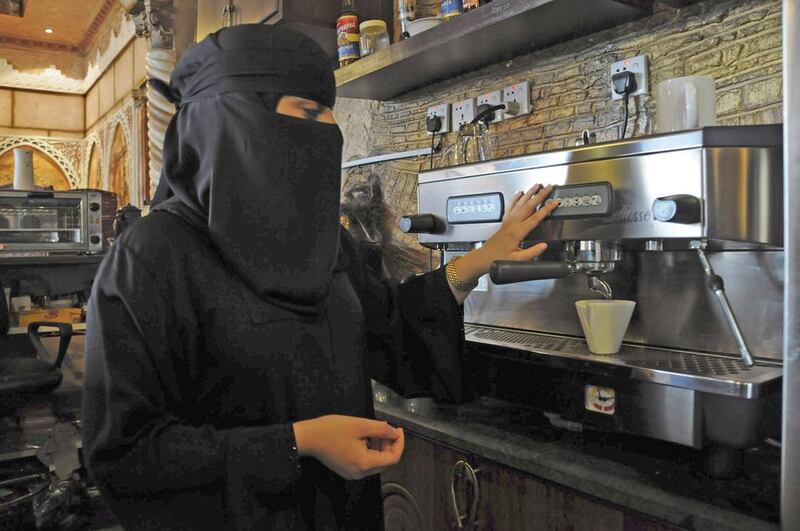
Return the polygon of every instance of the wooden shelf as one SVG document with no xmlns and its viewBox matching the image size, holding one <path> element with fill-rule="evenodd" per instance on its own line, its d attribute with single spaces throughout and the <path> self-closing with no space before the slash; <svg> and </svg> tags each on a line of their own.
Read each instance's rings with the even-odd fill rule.
<svg viewBox="0 0 800 531">
<path fill-rule="evenodd" d="M 649 14 L 652 9 L 653 0 L 494 0 L 493 2 L 447 21 L 412 38 L 395 43 L 390 47 L 337 70 L 336 79 L 339 96 L 363 99 L 387 100 L 406 92 L 538 49 L 607 28 Z"/>
<path fill-rule="evenodd" d="M 65 254 L 61 255 L 39 256 L 4 256 L 0 255 L 0 267 L 5 266 L 52 265 L 70 265 L 93 264 L 99 264 L 105 256 L 104 254 L 83 255 L 73 254 Z"/>
</svg>

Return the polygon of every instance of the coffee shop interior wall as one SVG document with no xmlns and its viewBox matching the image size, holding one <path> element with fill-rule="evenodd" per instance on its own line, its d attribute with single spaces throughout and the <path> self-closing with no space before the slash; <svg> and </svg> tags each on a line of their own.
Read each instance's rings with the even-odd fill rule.
<svg viewBox="0 0 800 531">
<path fill-rule="evenodd" d="M 609 73 L 611 62 L 646 53 L 650 61 L 650 95 L 631 98 L 628 137 L 655 133 L 655 85 L 666 79 L 689 75 L 710 75 L 717 81 L 716 107 L 719 125 L 769 124 L 782 122 L 781 0 L 708 0 L 679 10 L 657 2 L 653 15 L 618 27 L 573 40 L 420 89 L 385 102 L 339 98 L 335 109 L 345 137 L 345 160 L 430 146 L 424 123 L 428 105 L 457 101 L 527 79 L 532 85 L 532 114 L 491 126 L 495 159 L 573 146 L 583 130 L 595 131 L 599 142 L 618 139 L 623 118 L 622 102 L 611 100 Z M 390 258 L 399 265 L 392 273 L 396 276 L 428 269 L 431 259 L 428 252 L 416 244 L 416 238 L 399 233 L 397 221 L 401 215 L 415 213 L 417 173 L 431 165 L 427 157 L 363 166 L 344 173 L 344 190 L 375 175 L 381 180 L 391 231 Z M 417 2 L 421 16 L 433 9 L 433 1 Z M 445 137 L 445 148 L 455 140 L 455 132 Z"/>
<path fill-rule="evenodd" d="M 145 98 L 141 87 L 146 79 L 146 44 L 144 39 L 136 39 L 133 20 L 118 4 L 109 3 L 108 14 L 99 18 L 98 28 L 88 35 L 85 48 L 73 53 L 60 52 L 48 55 L 37 49 L 18 49 L 0 42 L 0 96 L 0 186 L 10 185 L 14 171 L 13 148 L 22 147 L 34 151 L 34 172 L 36 185 L 60 190 L 88 187 L 116 192 L 120 206 L 129 202 L 140 207 L 150 192 L 145 176 L 147 163 Z"/>
</svg>

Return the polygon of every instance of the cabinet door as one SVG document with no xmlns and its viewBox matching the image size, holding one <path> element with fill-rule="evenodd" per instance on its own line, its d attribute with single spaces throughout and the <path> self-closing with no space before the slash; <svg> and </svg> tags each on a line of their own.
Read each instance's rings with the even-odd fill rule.
<svg viewBox="0 0 800 531">
<path fill-rule="evenodd" d="M 566 531 L 678 531 L 673 527 L 647 518 L 601 501 L 584 494 L 549 482 L 482 458 L 478 458 L 474 460 L 478 468 L 479 502 L 478 522 L 477 529 L 513 531 L 520 530 Z"/>
<path fill-rule="evenodd" d="M 576 491 L 550 483 L 525 473 L 422 437 L 406 430 L 406 447 L 403 458 L 398 465 L 383 472 L 381 476 L 384 487 L 384 507 L 386 518 L 386 531 L 431 531 L 459 529 L 452 500 L 452 486 L 456 495 L 456 502 L 462 515 L 466 514 L 475 491 L 473 485 L 463 477 L 454 478 L 454 468 L 459 461 L 467 462 L 476 472 L 477 486 L 477 523 L 472 530 L 527 531 L 678 531 L 675 527 L 611 505 Z"/>
<path fill-rule="evenodd" d="M 430 441 L 406 431 L 405 449 L 400 463 L 381 473 L 383 488 L 385 523 L 385 531 L 433 531 L 434 495 L 434 485 L 430 480 L 433 469 L 433 454 L 434 444 Z"/>
</svg>

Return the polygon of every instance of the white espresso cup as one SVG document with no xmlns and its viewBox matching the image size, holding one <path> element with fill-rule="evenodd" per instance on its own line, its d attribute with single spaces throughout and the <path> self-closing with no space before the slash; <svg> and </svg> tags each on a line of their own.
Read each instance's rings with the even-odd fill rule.
<svg viewBox="0 0 800 531">
<path fill-rule="evenodd" d="M 656 128 L 659 133 L 664 133 L 694 129 L 716 125 L 716 109 L 715 82 L 713 78 L 706 76 L 690 76 L 666 80 L 658 84 L 656 94 Z"/>
<path fill-rule="evenodd" d="M 576 308 L 587 342 L 589 350 L 594 353 L 605 355 L 616 354 L 619 350 L 636 304 L 634 301 L 622 300 L 580 300 L 575 303 Z"/>
</svg>

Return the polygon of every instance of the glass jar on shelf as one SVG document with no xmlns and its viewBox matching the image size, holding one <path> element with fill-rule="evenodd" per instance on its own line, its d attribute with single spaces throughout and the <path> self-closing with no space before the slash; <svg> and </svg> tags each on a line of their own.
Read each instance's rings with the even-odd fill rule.
<svg viewBox="0 0 800 531">
<path fill-rule="evenodd" d="M 361 23 L 359 27 L 360 41 L 360 53 L 362 58 L 389 47 L 390 45 L 390 38 L 388 34 L 387 25 L 385 21 L 377 19 L 375 20 L 368 20 Z"/>
</svg>

